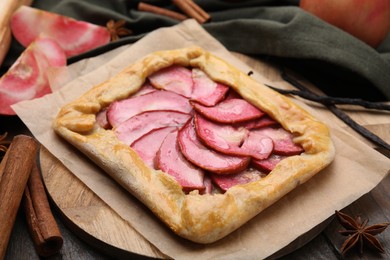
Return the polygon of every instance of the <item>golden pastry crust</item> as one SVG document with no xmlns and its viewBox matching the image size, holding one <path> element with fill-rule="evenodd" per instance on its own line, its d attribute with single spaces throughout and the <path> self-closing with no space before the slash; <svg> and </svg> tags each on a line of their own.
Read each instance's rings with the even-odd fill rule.
<svg viewBox="0 0 390 260">
<path fill-rule="evenodd" d="M 61 109 L 53 124 L 53 130 L 88 156 L 129 192 L 141 201 L 157 216 L 177 234 L 182 237 L 198 243 L 211 243 L 224 237 L 238 228 L 300 184 L 306 181 L 325 167 L 333 160 L 335 152 L 328 128 L 304 110 L 285 97 L 252 79 L 247 75 L 208 52 L 198 47 L 192 47 L 183 49 L 155 52 L 129 66 L 112 78 L 94 87 L 78 99 L 68 104 Z M 304 147 L 304 153 L 298 156 L 293 156 L 281 161 L 273 171 L 260 180 L 247 184 L 234 186 L 223 194 L 210 194 L 200 195 L 196 190 L 186 195 L 182 190 L 181 186 L 170 176 L 162 171 L 150 169 L 131 148 L 118 140 L 112 130 L 106 130 L 96 125 L 96 114 L 115 100 L 123 99 L 138 91 L 149 75 L 173 64 L 200 68 L 215 81 L 223 83 L 234 89 L 245 99 L 267 113 L 295 136 L 294 141 Z"/>
</svg>

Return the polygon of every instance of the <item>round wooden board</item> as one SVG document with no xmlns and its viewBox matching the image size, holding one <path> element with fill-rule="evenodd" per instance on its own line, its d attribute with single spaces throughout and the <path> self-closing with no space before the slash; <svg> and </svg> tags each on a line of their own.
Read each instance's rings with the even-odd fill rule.
<svg viewBox="0 0 390 260">
<path fill-rule="evenodd" d="M 123 219 L 72 173 L 46 149 L 42 148 L 40 152 L 40 162 L 43 179 L 50 197 L 55 204 L 61 214 L 66 225 L 78 236 L 93 247 L 103 252 L 108 255 L 115 257 L 128 258 L 135 255 L 140 255 L 149 257 L 165 259 L 169 257 L 163 254 L 136 231 L 128 222 Z M 316 236 L 326 227 L 330 220 L 327 220 L 311 230 L 307 233 L 299 237 L 287 246 L 274 254 L 271 258 L 276 258 L 287 254 L 299 248 L 311 240 Z"/>
</svg>

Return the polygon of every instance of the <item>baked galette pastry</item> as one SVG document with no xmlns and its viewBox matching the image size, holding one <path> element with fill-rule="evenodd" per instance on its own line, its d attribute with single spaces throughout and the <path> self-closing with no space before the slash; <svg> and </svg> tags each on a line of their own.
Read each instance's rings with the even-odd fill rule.
<svg viewBox="0 0 390 260">
<path fill-rule="evenodd" d="M 316 174 L 333 160 L 335 150 L 327 127 L 289 99 L 261 84 L 221 59 L 198 47 L 155 52 L 139 60 L 108 80 L 94 87 L 79 98 L 63 107 L 53 123 L 54 131 L 84 153 L 116 181 L 144 204 L 162 221 L 181 237 L 200 243 L 211 243 L 228 235 L 293 189 Z"/>
</svg>

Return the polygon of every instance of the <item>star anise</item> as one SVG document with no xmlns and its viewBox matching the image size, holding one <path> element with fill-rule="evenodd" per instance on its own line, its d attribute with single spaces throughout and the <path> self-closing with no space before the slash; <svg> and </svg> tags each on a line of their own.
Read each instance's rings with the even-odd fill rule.
<svg viewBox="0 0 390 260">
<path fill-rule="evenodd" d="M 11 142 L 6 140 L 7 134 L 7 132 L 1 135 L 0 136 L 0 162 L 3 157 L 3 155 L 7 150 Z"/>
<path fill-rule="evenodd" d="M 106 26 L 109 32 L 110 32 L 111 40 L 112 41 L 118 40 L 121 37 L 130 35 L 132 32 L 131 30 L 124 27 L 124 26 L 126 23 L 126 21 L 124 20 L 120 20 L 115 22 L 114 20 L 111 20 L 107 22 Z"/>
<path fill-rule="evenodd" d="M 355 246 L 359 246 L 359 253 L 363 255 L 363 250 L 364 244 L 372 248 L 381 253 L 384 253 L 384 250 L 379 240 L 374 236 L 384 231 L 390 224 L 389 222 L 367 226 L 368 220 L 362 221 L 360 217 L 356 217 L 355 219 L 348 215 L 338 211 L 336 211 L 336 216 L 341 225 L 346 229 L 339 231 L 341 235 L 348 236 L 348 237 L 342 245 L 340 249 L 340 253 L 344 254 Z"/>
</svg>

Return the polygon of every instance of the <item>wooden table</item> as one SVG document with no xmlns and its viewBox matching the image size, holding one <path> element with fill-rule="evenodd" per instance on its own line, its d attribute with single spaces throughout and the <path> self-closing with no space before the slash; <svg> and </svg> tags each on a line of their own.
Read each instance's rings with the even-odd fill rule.
<svg viewBox="0 0 390 260">
<path fill-rule="evenodd" d="M 137 242 L 132 244 L 133 251 L 142 255 L 132 254 L 113 248 L 95 237 L 92 230 L 92 235 L 84 232 L 80 232 L 80 226 L 71 213 L 60 210 L 52 202 L 55 215 L 64 237 L 64 245 L 59 255 L 53 256 L 48 259 L 108 259 L 115 255 L 120 258 L 148 259 L 150 257 L 164 257 L 160 252 L 146 241 L 138 240 L 139 235 L 133 230 L 129 229 L 128 232 L 133 232 Z M 310 236 L 300 238 L 292 244 L 293 251 L 280 259 L 338 259 L 342 257 L 338 251 L 344 239 L 336 230 L 342 229 L 336 220 L 331 220 L 322 228 L 319 234 L 314 232 L 315 236 L 312 240 Z M 343 210 L 344 212 L 355 216 L 359 215 L 369 218 L 370 223 L 388 222 L 390 214 L 390 176 L 387 176 L 376 188 Z M 6 259 L 38 259 L 29 236 L 23 214 L 19 212 L 6 255 Z M 354 108 L 347 110 L 349 115 L 358 122 L 390 143 L 390 113 L 369 111 Z M 64 172 L 64 178 L 72 183 L 71 192 L 79 192 L 78 201 L 74 201 L 72 207 L 77 212 L 77 205 L 88 205 L 102 208 L 106 207 L 103 202 L 71 174 Z M 0 133 L 7 132 L 12 136 L 21 133 L 30 134 L 18 117 L 0 117 Z M 378 236 L 386 250 L 386 254 L 381 256 L 366 250 L 362 259 L 390 259 L 390 228 Z M 239 58 L 248 63 L 254 68 L 259 67 L 260 61 L 238 54 L 234 54 Z M 261 71 L 268 77 L 280 77 L 274 68 Z M 49 190 L 60 184 L 47 182 L 48 178 L 44 175 L 46 184 Z M 361 259 L 355 251 L 347 255 L 351 259 Z M 57 204 L 60 198 L 52 198 Z M 51 155 L 43 152 L 45 158 Z M 112 214 L 109 209 L 105 209 L 108 214 Z M 375 145 L 367 143 L 375 149 Z M 354 132 L 345 126 L 352 134 Z M 69 219 L 70 215 L 74 219 Z"/>
</svg>

